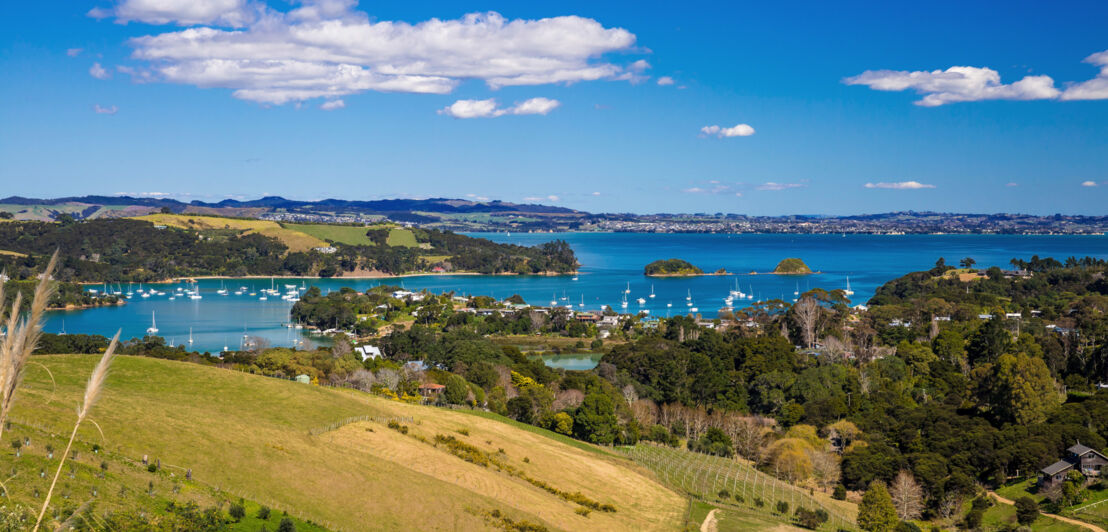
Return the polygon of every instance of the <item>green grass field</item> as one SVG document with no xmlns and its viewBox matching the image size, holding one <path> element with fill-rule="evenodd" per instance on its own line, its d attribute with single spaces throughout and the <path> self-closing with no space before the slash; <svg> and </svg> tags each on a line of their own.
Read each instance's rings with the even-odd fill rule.
<svg viewBox="0 0 1108 532">
<path fill-rule="evenodd" d="M 171 500 L 195 500 L 203 504 L 245 498 L 249 510 L 259 503 L 334 530 L 481 530 L 493 527 L 488 516 L 494 509 L 514 520 L 540 524 L 550 529 L 669 530 L 680 528 L 685 510 L 685 499 L 658 483 L 626 458 L 584 450 L 537 431 L 524 430 L 495 418 L 387 400 L 359 392 L 313 386 L 198 365 L 145 358 L 118 357 L 101 398 L 90 415 L 104 435 L 90 422 L 80 428 L 75 477 L 64 482 L 69 499 L 56 498 L 54 507 L 84 502 L 95 488 L 106 496 L 91 511 L 97 515 L 114 508 L 152 508 Z M 91 356 L 39 356 L 32 360 L 50 368 L 57 386 L 39 366 L 30 366 L 12 414 L 14 432 L 59 440 L 71 427 L 84 384 L 96 360 Z M 451 434 L 547 484 L 616 506 L 616 513 L 593 512 L 585 517 L 574 511 L 580 507 L 502 471 L 468 462 L 431 443 L 437 434 Z M 44 492 L 47 479 L 39 477 L 35 464 L 19 462 L 17 475 L 6 482 L 13 501 L 33 506 L 35 491 Z M 143 455 L 161 462 L 162 469 L 153 475 L 140 466 Z M 411 428 L 407 436 L 386 427 L 387 419 L 400 420 Z M 107 479 L 96 478 L 100 456 L 111 457 Z M 20 461 L 43 449 L 36 444 L 17 460 L 9 446 L 3 458 Z M 186 468 L 193 471 L 193 482 L 181 481 Z M 92 444 L 102 445 L 102 453 L 92 454 Z M 343 424 L 356 416 L 364 420 Z"/>
<path fill-rule="evenodd" d="M 351 245 L 371 246 L 375 244 L 366 236 L 367 228 L 360 226 L 351 226 L 320 224 L 299 224 L 283 223 L 282 227 L 304 233 L 321 240 L 331 241 Z"/>
<path fill-rule="evenodd" d="M 386 243 L 390 246 L 419 247 L 419 245 L 413 232 L 408 229 L 395 227 L 391 229 L 388 237 Z"/>
</svg>

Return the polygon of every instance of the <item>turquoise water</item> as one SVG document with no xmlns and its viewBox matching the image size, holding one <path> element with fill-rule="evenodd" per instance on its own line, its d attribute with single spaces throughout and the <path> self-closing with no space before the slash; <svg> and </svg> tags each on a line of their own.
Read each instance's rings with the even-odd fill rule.
<svg viewBox="0 0 1108 532">
<path fill-rule="evenodd" d="M 571 276 L 475 276 L 459 275 L 421 276 L 396 279 L 314 279 L 303 282 L 307 286 L 316 285 L 325 291 L 347 286 L 362 290 L 381 284 L 504 298 L 517 293 L 534 305 L 573 304 L 575 309 L 595 310 L 610 304 L 617 310 L 629 285 L 627 312 L 645 310 L 662 317 L 695 309 L 705 317 L 713 317 L 737 281 L 742 292 L 752 292 L 756 299 L 773 298 L 793 299 L 793 292 L 818 287 L 828 289 L 845 288 L 848 275 L 855 304 L 865 302 L 882 283 L 908 272 L 930 268 L 940 256 L 952 265 L 965 256 L 973 257 L 981 269 L 993 265 L 1008 267 L 1011 258 L 1087 256 L 1108 258 L 1108 236 L 914 235 L 766 235 L 599 233 L 537 234 L 472 234 L 500 242 L 531 245 L 562 238 L 571 244 L 583 266 L 575 282 Z M 224 348 L 237 349 L 244 333 L 265 338 L 274 346 L 310 345 L 318 340 L 285 326 L 292 303 L 270 296 L 268 301 L 258 301 L 258 296 L 232 295 L 237 286 L 246 286 L 248 292 L 270 287 L 270 279 L 223 281 L 231 294 L 219 296 L 220 280 L 200 281 L 201 301 L 183 297 L 167 300 L 178 285 L 157 285 L 167 296 L 135 297 L 122 307 L 51 313 L 45 328 L 51 332 L 110 334 L 121 328 L 123 338 L 140 337 L 151 324 L 151 312 L 156 313 L 159 334 L 176 344 L 187 344 L 191 326 L 194 350 L 217 352 Z M 642 267 L 655 259 L 684 258 L 708 272 L 723 268 L 737 275 L 653 279 L 642 276 Z M 769 272 L 785 257 L 799 257 L 820 274 L 804 276 L 749 275 L 749 271 Z M 275 280 L 279 289 L 286 283 L 301 285 L 301 280 Z"/>
<path fill-rule="evenodd" d="M 595 368 L 598 364 L 603 355 L 599 353 L 574 353 L 572 354 L 548 355 L 541 356 L 545 365 L 549 367 L 570 370 L 589 370 Z"/>
</svg>

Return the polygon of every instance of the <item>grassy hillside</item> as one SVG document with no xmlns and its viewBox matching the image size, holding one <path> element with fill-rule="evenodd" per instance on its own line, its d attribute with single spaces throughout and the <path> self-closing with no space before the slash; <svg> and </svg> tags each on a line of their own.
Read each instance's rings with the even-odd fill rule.
<svg viewBox="0 0 1108 532">
<path fill-rule="evenodd" d="M 772 273 L 779 274 L 809 274 L 813 271 L 800 258 L 786 258 L 779 262 Z"/>
<path fill-rule="evenodd" d="M 286 228 L 304 233 L 321 240 L 337 242 L 342 244 L 370 246 L 375 244 L 366 235 L 367 228 L 362 226 L 352 226 L 321 224 L 297 224 L 285 223 L 281 225 Z"/>
<path fill-rule="evenodd" d="M 163 214 L 159 213 L 136 217 L 136 219 L 149 221 L 156 224 L 188 229 L 201 230 L 212 230 L 229 229 L 254 233 L 276 238 L 289 247 L 289 251 L 307 251 L 316 247 L 327 246 L 326 242 L 319 238 L 302 231 L 286 228 L 277 223 L 272 221 L 172 214 Z"/>
<path fill-rule="evenodd" d="M 720 508 L 732 521 L 741 522 L 752 520 L 774 521 L 780 524 L 792 523 L 791 517 L 796 508 L 801 507 L 811 510 L 823 509 L 829 513 L 829 520 L 822 526 L 823 530 L 854 529 L 857 510 L 853 503 L 834 500 L 821 493 L 813 494 L 767 475 L 748 465 L 735 460 L 646 444 L 622 449 L 628 456 L 655 472 L 663 483 L 694 498 Z M 782 501 L 788 503 L 789 515 L 777 514 L 775 506 Z"/>
<path fill-rule="evenodd" d="M 390 231 L 387 241 L 388 246 L 418 247 L 418 243 L 413 232 L 408 229 L 394 227 Z"/>
<path fill-rule="evenodd" d="M 540 433 L 521 430 L 510 424 L 465 413 L 400 403 L 346 390 L 336 390 L 195 365 L 145 358 L 119 357 L 92 417 L 103 431 L 103 438 L 91 423 L 81 429 L 77 477 L 88 476 L 88 484 L 96 486 L 97 458 L 89 450 L 94 442 L 103 446 L 102 456 L 115 456 L 119 463 L 132 464 L 145 455 L 164 464 L 152 491 L 165 499 L 198 497 L 216 490 L 285 511 L 334 529 L 480 530 L 503 525 L 504 521 L 536 523 L 551 529 L 663 530 L 680 528 L 686 507 L 683 499 L 656 482 L 629 460 L 568 445 Z M 29 370 L 13 415 L 14 432 L 34 430 L 41 434 L 66 434 L 94 357 L 69 355 L 35 357 L 52 371 L 58 389 L 53 390 L 49 376 L 37 366 Z M 122 485 L 131 496 L 104 501 L 92 510 L 99 513 L 113 505 L 134 506 L 144 499 L 149 474 L 142 467 L 109 465 L 112 475 L 98 489 L 116 494 Z M 17 501 L 33 505 L 33 489 L 45 490 L 47 479 L 39 478 L 34 467 L 20 466 L 20 473 L 7 483 Z M 595 511 L 583 516 L 582 506 L 536 486 L 535 480 L 566 494 L 578 492 L 586 499 L 615 506 L 615 513 Z M 435 443 L 435 437 L 451 436 L 471 450 L 466 454 Z M 90 488 L 67 481 L 71 501 L 84 501 Z M 490 457 L 497 465 L 484 466 L 461 459 L 458 455 Z M 406 435 L 386 425 L 392 419 L 408 427 Z M 192 469 L 194 483 L 181 483 L 183 470 Z M 12 448 L 5 448 L 4 462 L 26 460 L 14 458 Z M 173 495 L 172 483 L 183 487 Z M 342 425 L 349 418 L 366 419 Z"/>
</svg>

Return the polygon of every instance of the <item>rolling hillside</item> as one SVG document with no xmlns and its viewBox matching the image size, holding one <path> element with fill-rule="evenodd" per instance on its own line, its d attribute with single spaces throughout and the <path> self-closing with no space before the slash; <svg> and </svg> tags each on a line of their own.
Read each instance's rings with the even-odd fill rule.
<svg viewBox="0 0 1108 532">
<path fill-rule="evenodd" d="M 81 428 L 73 478 L 63 475 L 60 490 L 70 498 L 55 498 L 54 506 L 74 508 L 97 491 L 118 496 L 100 499 L 88 511 L 98 516 L 114 508 L 153 508 L 170 500 L 199 502 L 202 506 L 243 497 L 250 509 L 262 504 L 335 530 L 481 530 L 531 522 L 549 529 L 672 530 L 680 528 L 687 507 L 685 499 L 653 480 L 651 474 L 616 454 L 582 444 L 570 445 L 539 432 L 522 430 L 508 423 L 468 413 L 399 403 L 352 391 L 331 389 L 183 363 L 144 358 L 117 358 L 103 396 L 91 415 L 103 433 L 90 423 Z M 16 476 L 6 482 L 14 501 L 31 506 L 50 480 L 37 474 L 45 462 L 44 440 L 61 449 L 95 357 L 66 355 L 35 357 L 52 372 L 56 390 L 45 370 L 35 365 L 29 369 L 5 438 L 30 436 L 33 442 L 18 459 L 7 445 L 0 467 L 17 469 Z M 159 473 L 149 473 L 138 462 L 144 455 L 163 464 Z M 588 504 L 614 506 L 614 513 L 589 508 Z M 98 479 L 98 463 L 107 463 L 106 479 Z M 185 470 L 192 469 L 193 481 L 183 480 Z M 99 453 L 92 453 L 92 444 L 103 446 Z"/>
</svg>

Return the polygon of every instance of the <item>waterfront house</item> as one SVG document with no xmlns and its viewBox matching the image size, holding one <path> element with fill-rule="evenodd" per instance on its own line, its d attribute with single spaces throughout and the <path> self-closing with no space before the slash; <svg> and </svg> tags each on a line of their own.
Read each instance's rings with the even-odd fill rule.
<svg viewBox="0 0 1108 532">
<path fill-rule="evenodd" d="M 1108 457 L 1096 450 L 1078 443 L 1066 450 L 1066 454 L 1063 459 L 1040 470 L 1039 483 L 1040 489 L 1048 489 L 1063 482 L 1070 471 L 1077 471 L 1090 480 L 1098 477 L 1103 467 L 1108 465 Z"/>
</svg>

